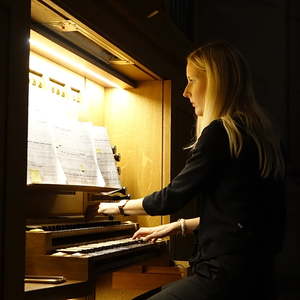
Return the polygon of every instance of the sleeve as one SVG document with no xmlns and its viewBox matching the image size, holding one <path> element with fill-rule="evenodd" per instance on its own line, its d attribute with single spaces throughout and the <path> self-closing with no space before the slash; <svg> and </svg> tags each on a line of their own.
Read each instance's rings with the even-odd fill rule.
<svg viewBox="0 0 300 300">
<path fill-rule="evenodd" d="M 172 180 L 170 184 L 161 190 L 153 193 L 145 197 L 143 201 L 143 207 L 147 214 L 152 215 L 162 215 L 174 213 L 180 209 L 203 190 L 205 186 L 212 184 L 216 175 L 221 171 L 222 166 L 231 159 L 230 156 L 229 146 L 227 133 L 220 119 L 215 121 L 214 121 L 204 129 L 193 150 L 191 156 L 187 161 L 181 172 Z"/>
</svg>

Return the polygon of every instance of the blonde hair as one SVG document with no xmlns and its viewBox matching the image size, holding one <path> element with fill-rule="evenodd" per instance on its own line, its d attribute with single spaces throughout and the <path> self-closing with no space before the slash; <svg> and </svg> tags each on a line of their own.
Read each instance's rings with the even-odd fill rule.
<svg viewBox="0 0 300 300">
<path fill-rule="evenodd" d="M 187 62 L 192 64 L 200 70 L 205 72 L 207 82 L 205 96 L 205 103 L 203 116 L 197 120 L 196 138 L 198 139 L 203 129 L 213 121 L 220 118 L 227 132 L 229 140 L 230 153 L 234 157 L 238 157 L 242 149 L 243 143 L 243 138 L 240 130 L 238 124 L 242 122 L 242 126 L 246 131 L 254 140 L 258 149 L 259 159 L 259 167 L 261 176 L 266 177 L 272 175 L 275 177 L 284 175 L 284 161 L 282 156 L 278 139 L 273 134 L 270 121 L 256 101 L 254 94 L 250 72 L 246 62 L 242 56 L 233 46 L 226 42 L 220 41 L 211 43 L 197 49 L 188 55 Z"/>
</svg>

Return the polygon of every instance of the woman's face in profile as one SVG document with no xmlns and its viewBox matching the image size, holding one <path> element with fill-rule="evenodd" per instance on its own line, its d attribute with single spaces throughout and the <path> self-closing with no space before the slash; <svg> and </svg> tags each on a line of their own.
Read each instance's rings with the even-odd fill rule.
<svg viewBox="0 0 300 300">
<path fill-rule="evenodd" d="M 205 72 L 201 71 L 191 63 L 189 61 L 187 64 L 186 70 L 187 84 L 185 89 L 183 93 L 183 96 L 189 99 L 191 103 L 195 110 L 195 114 L 198 116 L 202 116 L 203 114 L 205 101 L 204 100 L 205 93 L 206 87 L 206 76 Z"/>
</svg>

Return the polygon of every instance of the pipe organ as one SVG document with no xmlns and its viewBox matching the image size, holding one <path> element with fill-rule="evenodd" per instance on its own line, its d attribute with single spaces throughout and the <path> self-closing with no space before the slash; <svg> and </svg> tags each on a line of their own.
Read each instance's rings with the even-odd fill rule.
<svg viewBox="0 0 300 300">
<path fill-rule="evenodd" d="M 150 69 L 99 34 L 97 30 L 49 0 L 31 0 L 32 22 L 30 36 L 28 119 L 27 163 L 26 278 L 34 282 L 52 276 L 61 276 L 66 280 L 89 282 L 94 286 L 90 299 L 106 299 L 127 299 L 123 292 L 104 296 L 107 292 L 100 277 L 121 267 L 134 268 L 142 264 L 169 268 L 170 263 L 167 258 L 168 242 L 164 240 L 148 243 L 131 239 L 133 232 L 140 226 L 158 225 L 165 222 L 165 217 L 124 217 L 98 216 L 88 221 L 84 215 L 89 206 L 98 204 L 102 201 L 117 201 L 121 199 L 139 198 L 161 188 L 169 182 L 170 146 L 170 82 L 162 79 Z M 161 284 L 178 278 L 178 274 L 165 272 Z M 27 296 L 31 289 L 38 289 L 27 284 Z"/>
</svg>

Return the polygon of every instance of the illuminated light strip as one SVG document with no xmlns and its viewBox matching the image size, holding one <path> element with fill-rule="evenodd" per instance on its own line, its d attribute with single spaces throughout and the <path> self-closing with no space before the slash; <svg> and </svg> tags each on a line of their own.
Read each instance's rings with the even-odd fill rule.
<svg viewBox="0 0 300 300">
<path fill-rule="evenodd" d="M 41 43 L 35 40 L 31 39 L 29 41 L 31 45 L 35 46 L 41 50 L 45 51 L 46 52 L 52 56 L 63 61 L 68 64 L 69 64 L 77 69 L 78 69 L 107 84 L 113 87 L 120 89 L 122 89 L 122 87 L 110 80 L 97 73 L 82 65 L 81 64 L 74 61 L 65 56 L 58 53 L 51 49 L 50 49 Z"/>
</svg>

